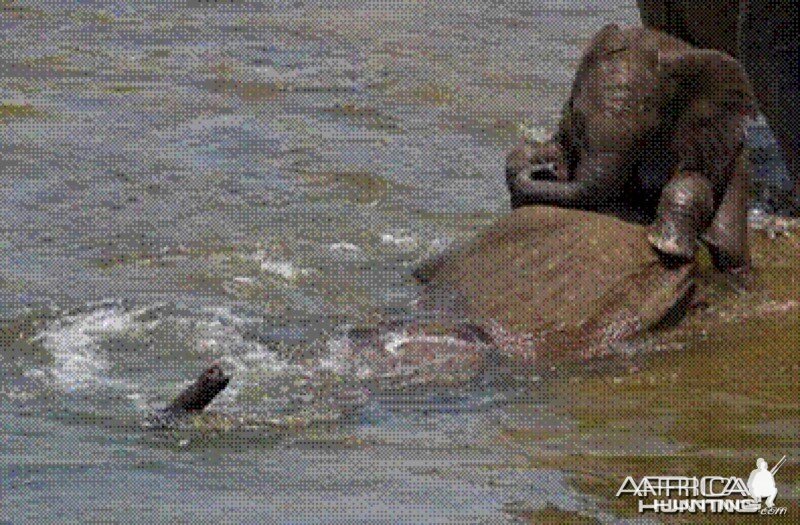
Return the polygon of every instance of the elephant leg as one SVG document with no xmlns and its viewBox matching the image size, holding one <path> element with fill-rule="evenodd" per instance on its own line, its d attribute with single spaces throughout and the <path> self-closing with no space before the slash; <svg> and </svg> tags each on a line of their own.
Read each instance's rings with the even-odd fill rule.
<svg viewBox="0 0 800 525">
<path fill-rule="evenodd" d="M 699 236 L 706 228 L 712 218 L 714 209 L 714 198 L 712 185 L 706 177 L 696 171 L 683 171 L 675 175 L 662 190 L 655 221 L 648 229 L 648 240 L 657 251 L 665 255 L 679 259 L 692 259 L 697 251 Z"/>
<path fill-rule="evenodd" d="M 728 185 L 723 195 L 722 201 L 717 210 L 711 225 L 702 238 L 709 250 L 714 264 L 719 270 L 724 271 L 743 269 L 748 267 L 750 263 L 747 235 L 747 209 L 748 175 L 742 154 L 732 166 L 733 172 Z"/>
<path fill-rule="evenodd" d="M 795 0 L 754 1 L 742 2 L 739 40 L 740 56 L 753 86 L 760 106 L 781 149 L 788 172 L 793 181 L 795 198 L 800 198 L 800 69 L 800 43 L 796 29 L 800 26 L 800 3 Z"/>
</svg>

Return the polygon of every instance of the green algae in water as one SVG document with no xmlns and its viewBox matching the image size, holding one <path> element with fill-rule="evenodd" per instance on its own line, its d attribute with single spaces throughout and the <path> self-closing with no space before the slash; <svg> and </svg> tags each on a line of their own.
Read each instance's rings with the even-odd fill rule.
<svg viewBox="0 0 800 525">
<path fill-rule="evenodd" d="M 21 118 L 27 118 L 43 116 L 45 114 L 29 104 L 25 104 L 4 102 L 0 104 L 0 121 Z"/>
<path fill-rule="evenodd" d="M 137 86 L 129 85 L 116 85 L 106 88 L 109 93 L 125 95 L 123 94 L 131 94 L 141 92 L 142 88 Z"/>
<path fill-rule="evenodd" d="M 368 128 L 394 132 L 399 130 L 397 119 L 390 115 L 385 114 L 375 108 L 358 106 L 351 103 L 337 104 L 331 108 L 323 110 L 333 115 L 350 119 L 355 123 L 363 125 Z"/>
<path fill-rule="evenodd" d="M 394 189 L 401 189 L 401 185 L 396 185 L 381 176 L 366 172 L 308 172 L 300 173 L 306 183 L 314 189 L 324 189 L 324 193 L 318 196 L 321 201 L 331 198 L 362 204 L 366 204 L 383 199 Z"/>
</svg>

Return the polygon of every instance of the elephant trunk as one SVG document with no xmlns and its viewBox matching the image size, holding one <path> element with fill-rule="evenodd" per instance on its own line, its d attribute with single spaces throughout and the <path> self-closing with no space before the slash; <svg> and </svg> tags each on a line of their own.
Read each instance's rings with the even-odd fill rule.
<svg viewBox="0 0 800 525">
<path fill-rule="evenodd" d="M 624 190 L 630 171 L 630 158 L 618 152 L 593 152 L 583 153 L 570 182 L 543 180 L 533 180 L 531 168 L 525 170 L 508 182 L 511 193 L 512 207 L 527 205 L 540 204 L 574 208 L 600 208 L 613 207 L 618 201 Z"/>
</svg>

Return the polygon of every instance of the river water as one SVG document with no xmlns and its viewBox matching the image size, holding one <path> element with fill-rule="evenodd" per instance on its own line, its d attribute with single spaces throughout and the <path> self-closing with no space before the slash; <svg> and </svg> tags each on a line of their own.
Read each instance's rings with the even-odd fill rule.
<svg viewBox="0 0 800 525">
<path fill-rule="evenodd" d="M 391 404 L 372 401 L 356 422 L 289 434 L 257 431 L 163 433 L 142 429 L 138 423 L 149 409 L 163 404 L 212 360 L 220 361 L 234 378 L 214 407 L 229 413 L 277 414 L 296 390 L 302 371 L 288 356 L 312 347 L 331 350 L 342 327 L 408 313 L 416 290 L 409 272 L 421 259 L 480 228 L 508 209 L 502 171 L 504 153 L 517 139 L 520 127 L 553 127 L 583 43 L 605 23 L 634 24 L 638 20 L 633 1 L 473 1 L 66 2 L 1 2 L 0 97 L 7 109 L 0 116 L 0 230 L 0 310 L 5 321 L 0 392 L 0 522 L 271 522 L 460 523 L 510 520 L 509 507 L 540 508 L 548 502 L 566 510 L 594 510 L 594 503 L 568 486 L 559 470 L 520 468 L 516 450 L 498 445 L 498 432 L 520 418 L 549 431 L 573 424 L 549 417 L 544 400 L 518 400 L 493 392 Z"/>
</svg>

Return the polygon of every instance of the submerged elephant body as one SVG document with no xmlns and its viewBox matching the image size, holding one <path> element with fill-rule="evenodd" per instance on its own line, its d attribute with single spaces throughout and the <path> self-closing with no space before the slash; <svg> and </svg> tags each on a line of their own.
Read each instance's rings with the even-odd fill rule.
<svg viewBox="0 0 800 525">
<path fill-rule="evenodd" d="M 752 94 L 743 70 L 737 60 L 721 52 L 696 49 L 684 42 L 661 32 L 640 28 L 624 29 L 611 25 L 597 33 L 580 62 L 568 103 L 565 107 L 557 133 L 548 144 L 525 143 L 509 154 L 506 173 L 512 207 L 538 204 L 616 212 L 646 223 L 656 219 L 649 233 L 651 243 L 662 253 L 680 258 L 691 258 L 701 234 L 721 267 L 738 267 L 747 264 L 744 191 L 746 175 L 737 162 L 743 147 L 745 121 L 753 112 Z"/>
</svg>

